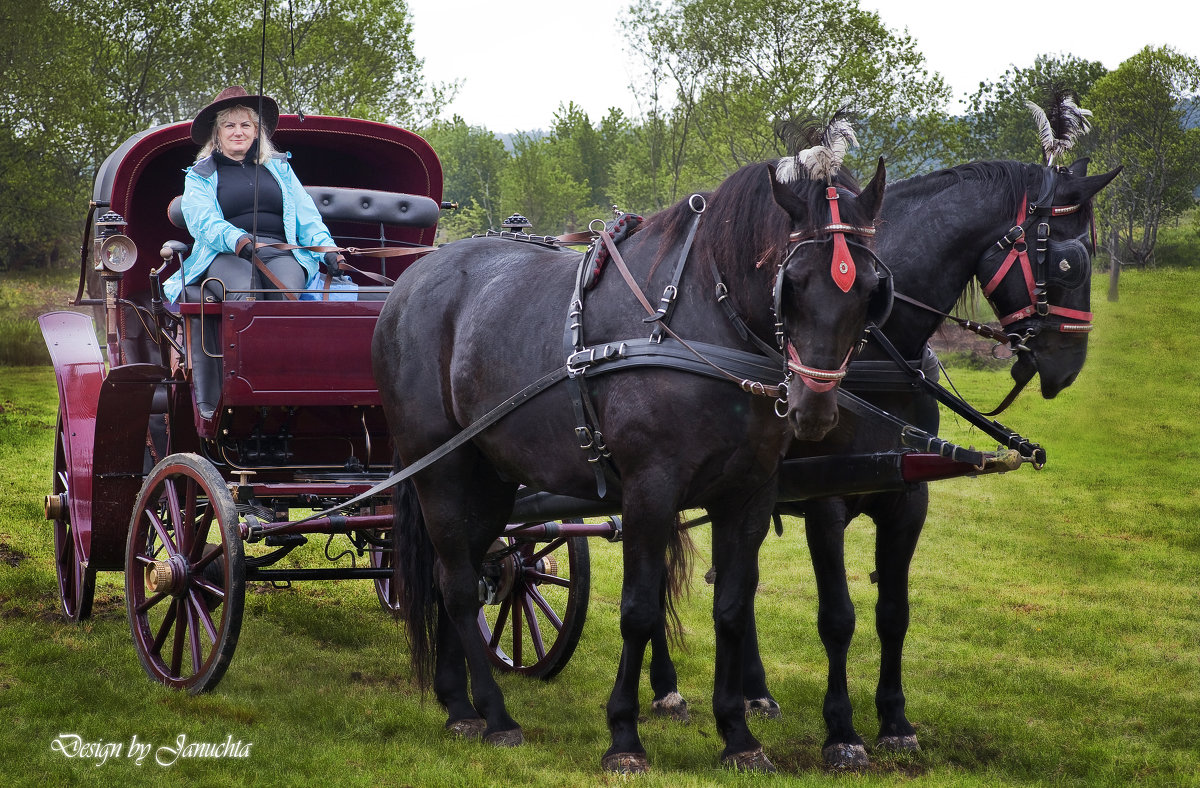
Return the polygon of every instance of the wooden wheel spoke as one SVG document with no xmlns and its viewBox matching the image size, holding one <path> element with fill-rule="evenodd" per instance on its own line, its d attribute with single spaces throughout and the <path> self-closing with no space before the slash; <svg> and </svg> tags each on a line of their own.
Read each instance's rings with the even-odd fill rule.
<svg viewBox="0 0 1200 788">
<path fill-rule="evenodd" d="M 194 574 L 200 572 L 216 559 L 223 556 L 223 551 L 219 550 L 214 550 L 194 561 L 191 565 L 191 569 Z"/>
<path fill-rule="evenodd" d="M 530 595 L 525 595 L 522 601 L 522 607 L 524 611 L 531 642 L 537 655 L 538 660 L 544 659 L 546 655 L 546 651 L 539 624 L 537 618 L 533 600 Z"/>
<path fill-rule="evenodd" d="M 507 622 L 508 615 L 511 604 L 510 600 L 506 599 L 501 602 L 496 618 L 496 622 L 489 643 L 489 647 L 494 650 L 498 647 L 503 631 Z M 482 608 L 481 615 L 483 615 Z"/>
<path fill-rule="evenodd" d="M 187 552 L 189 559 L 194 562 L 201 558 L 204 548 L 207 544 L 208 535 L 214 518 L 213 508 L 211 506 L 206 509 L 203 515 L 195 530 L 195 534 Z"/>
<path fill-rule="evenodd" d="M 527 570 L 525 574 L 526 580 L 534 584 L 541 584 L 552 585 L 565 588 L 570 588 L 571 584 L 570 579 L 531 570 Z"/>
<path fill-rule="evenodd" d="M 161 592 L 147 598 L 141 603 L 135 607 L 135 612 L 142 616 L 153 607 L 163 600 L 169 597 L 166 592 Z"/>
<path fill-rule="evenodd" d="M 175 611 L 177 603 L 173 598 L 171 603 L 162 622 L 160 623 L 158 632 L 156 634 L 149 650 L 153 654 L 161 656 L 161 651 L 171 630 L 171 628 L 176 619 Z"/>
<path fill-rule="evenodd" d="M 562 630 L 563 623 L 555 611 L 539 590 L 531 587 L 529 597 L 532 600 L 548 619 L 557 632 Z"/>
<path fill-rule="evenodd" d="M 172 556 L 176 555 L 178 551 L 175 544 L 165 526 L 157 514 L 147 509 L 146 515 L 149 519 L 152 527 L 162 545 L 167 551 L 168 555 Z"/>
<path fill-rule="evenodd" d="M 171 676 L 178 677 L 182 675 L 181 671 L 185 637 L 187 632 L 185 607 L 177 602 L 173 607 L 175 614 L 175 634 L 169 668 Z"/>
<path fill-rule="evenodd" d="M 205 578 L 201 577 L 193 577 L 191 581 L 192 585 L 200 591 L 213 595 L 222 600 L 225 598 L 225 592 L 223 588 L 214 584 Z"/>
<path fill-rule="evenodd" d="M 196 528 L 199 486 L 195 479 L 189 477 L 184 480 L 186 492 L 184 510 L 182 514 L 182 519 L 176 521 L 177 538 L 179 551 L 185 555 L 190 555 L 192 546 L 192 541 Z"/>
<path fill-rule="evenodd" d="M 544 547 L 531 555 L 528 563 L 534 564 L 550 554 L 556 551 L 566 543 L 566 537 L 560 537 L 551 541 Z"/>
<path fill-rule="evenodd" d="M 189 603 L 194 607 L 195 614 L 204 628 L 210 643 L 216 643 L 217 637 L 217 632 L 210 612 L 202 596 L 197 592 L 193 590 L 188 593 Z M 225 595 L 221 593 L 222 598 Z"/>
<path fill-rule="evenodd" d="M 194 600 L 191 599 L 192 593 L 188 592 L 189 603 L 183 606 L 190 650 L 192 668 L 191 672 L 194 674 L 199 672 L 204 661 L 202 653 L 202 644 L 199 631 L 200 625 L 194 605 Z"/>
<path fill-rule="evenodd" d="M 512 655 L 513 664 L 518 667 L 523 666 L 523 628 L 521 620 L 522 608 L 522 604 L 511 605 L 513 654 Z"/>
</svg>

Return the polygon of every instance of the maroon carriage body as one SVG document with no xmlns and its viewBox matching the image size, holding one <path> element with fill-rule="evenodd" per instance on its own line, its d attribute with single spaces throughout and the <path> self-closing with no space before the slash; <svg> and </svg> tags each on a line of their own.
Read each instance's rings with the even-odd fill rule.
<svg viewBox="0 0 1200 788">
<path fill-rule="evenodd" d="M 386 464 L 390 458 L 383 418 L 370 413 L 379 403 L 370 368 L 370 338 L 382 301 L 247 302 L 207 305 L 206 316 L 223 322 L 222 343 L 227 356 L 223 404 L 225 423 L 201 421 L 193 411 L 188 376 L 177 350 L 158 340 L 152 314 L 153 274 L 160 271 L 163 282 L 178 266 L 178 258 L 165 264 L 160 252 L 165 242 L 193 240 L 168 217 L 168 204 L 183 191 L 184 175 L 197 153 L 187 120 L 138 132 L 118 147 L 98 169 L 93 194 L 95 218 L 112 211 L 125 221 L 124 234 L 136 245 L 137 261 L 119 276 L 103 279 L 91 260 L 93 227 L 88 225 L 80 268 L 89 293 L 77 303 L 94 306 L 101 328 L 99 340 L 91 317 L 74 311 L 45 314 L 40 321 L 51 353 L 61 398 L 54 495 L 47 497 L 47 516 L 56 524 L 57 556 L 64 610 L 70 618 L 87 617 L 94 572 L 121 569 L 132 505 L 149 468 L 163 453 L 201 451 L 233 466 L 246 467 L 247 442 L 285 420 L 295 445 L 275 451 L 290 456 L 284 466 L 341 467 L 348 458 Z M 283 115 L 272 140 L 307 187 L 330 187 L 347 193 L 398 193 L 441 206 L 442 165 L 426 140 L 407 130 L 386 124 L 348 118 Z M 325 221 L 340 245 L 363 247 L 433 244 L 436 229 L 436 211 L 421 227 L 335 217 Z M 415 256 L 372 261 L 374 270 L 394 279 Z M 196 312 L 200 304 L 166 305 L 166 312 Z M 344 437 L 350 430 L 359 437 L 357 446 Z M 220 430 L 225 444 L 212 441 Z M 105 287 L 110 295 L 106 321 Z"/>
</svg>

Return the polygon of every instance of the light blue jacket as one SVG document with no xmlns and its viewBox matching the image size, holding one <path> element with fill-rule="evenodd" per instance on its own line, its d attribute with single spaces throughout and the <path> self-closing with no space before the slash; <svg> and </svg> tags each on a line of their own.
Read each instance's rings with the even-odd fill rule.
<svg viewBox="0 0 1200 788">
<path fill-rule="evenodd" d="M 187 170 L 181 206 L 186 225 L 195 241 L 191 253 L 184 261 L 181 272 L 177 272 L 164 283 L 164 293 L 170 302 L 176 301 L 184 284 L 199 282 L 218 253 L 234 253 L 238 240 L 248 232 L 224 220 L 217 198 L 217 167 L 211 156 L 198 162 Z M 287 243 L 302 246 L 336 246 L 335 242 L 325 225 L 312 199 L 304 189 L 288 163 L 284 153 L 267 160 L 265 167 L 275 178 L 281 188 L 283 199 L 283 221 Z M 311 280 L 318 271 L 322 257 L 321 253 L 293 249 L 292 254 L 306 271 L 307 279 Z"/>
</svg>

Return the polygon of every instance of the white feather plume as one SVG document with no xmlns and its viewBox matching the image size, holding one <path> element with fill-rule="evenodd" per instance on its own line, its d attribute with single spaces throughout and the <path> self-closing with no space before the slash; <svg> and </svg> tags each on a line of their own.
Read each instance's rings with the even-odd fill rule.
<svg viewBox="0 0 1200 788">
<path fill-rule="evenodd" d="M 1025 103 L 1033 116 L 1040 143 L 1045 155 L 1047 165 L 1052 164 L 1055 158 L 1073 147 L 1078 137 L 1089 132 L 1091 128 L 1089 119 L 1092 115 L 1091 111 L 1079 107 L 1070 96 L 1058 96 L 1053 109 L 1053 121 L 1042 108 L 1034 102 L 1026 100 Z"/>
</svg>

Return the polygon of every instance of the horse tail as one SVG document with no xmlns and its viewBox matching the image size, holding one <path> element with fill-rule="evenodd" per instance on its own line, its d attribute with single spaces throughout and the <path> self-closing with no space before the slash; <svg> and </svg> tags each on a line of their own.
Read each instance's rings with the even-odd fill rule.
<svg viewBox="0 0 1200 788">
<path fill-rule="evenodd" d="M 664 605 L 667 635 L 670 641 L 677 646 L 683 646 L 683 626 L 676 607 L 676 600 L 690 590 L 690 578 L 695 547 L 688 530 L 682 527 L 682 521 L 677 513 L 676 520 L 667 548 L 666 581 L 664 585 Z"/>
<path fill-rule="evenodd" d="M 393 488 L 393 537 L 397 546 L 396 554 L 402 568 L 403 582 L 399 595 L 408 635 L 412 673 L 422 691 L 427 689 L 431 683 L 436 656 L 437 592 L 434 575 L 436 558 L 413 482 L 409 479 Z M 400 470 L 401 464 L 397 458 L 396 469 Z"/>
</svg>

